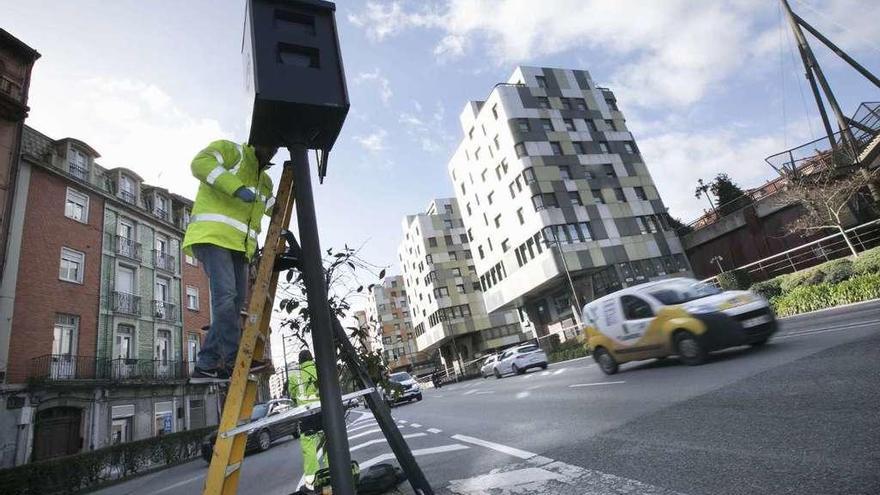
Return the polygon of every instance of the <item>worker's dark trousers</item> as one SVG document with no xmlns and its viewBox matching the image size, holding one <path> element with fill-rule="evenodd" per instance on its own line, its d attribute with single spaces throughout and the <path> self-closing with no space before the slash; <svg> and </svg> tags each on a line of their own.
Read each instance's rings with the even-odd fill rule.
<svg viewBox="0 0 880 495">
<path fill-rule="evenodd" d="M 234 365 L 241 333 L 240 325 L 241 319 L 240 312 L 244 307 L 247 288 L 248 262 L 243 252 L 235 251 L 209 244 L 197 244 L 192 246 L 193 253 L 202 265 L 209 279 L 211 306 L 211 326 L 203 347 L 198 356 L 197 366 L 202 369 L 209 370 L 224 368 L 231 369 Z"/>
</svg>

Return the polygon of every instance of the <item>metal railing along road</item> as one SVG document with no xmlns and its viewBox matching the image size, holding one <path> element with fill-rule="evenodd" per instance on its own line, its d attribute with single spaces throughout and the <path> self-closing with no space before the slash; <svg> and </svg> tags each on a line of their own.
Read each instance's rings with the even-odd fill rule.
<svg viewBox="0 0 880 495">
<path fill-rule="evenodd" d="M 52 354 L 36 357 L 31 360 L 31 368 L 29 379 L 37 381 L 62 381 L 85 380 L 122 381 L 158 381 L 181 380 L 188 378 L 191 367 L 189 362 L 173 360 L 125 358 L 108 359 L 91 356 L 63 355 Z"/>
<path fill-rule="evenodd" d="M 853 255 L 842 233 L 838 232 L 833 234 L 774 255 L 736 268 L 747 272 L 753 282 L 765 280 L 784 274 L 790 273 L 814 266 L 823 262 Z M 856 251 L 861 252 L 874 247 L 880 245 L 880 220 L 874 220 L 846 230 L 846 234 Z M 703 280 L 709 283 L 717 283 L 717 275 Z"/>
</svg>

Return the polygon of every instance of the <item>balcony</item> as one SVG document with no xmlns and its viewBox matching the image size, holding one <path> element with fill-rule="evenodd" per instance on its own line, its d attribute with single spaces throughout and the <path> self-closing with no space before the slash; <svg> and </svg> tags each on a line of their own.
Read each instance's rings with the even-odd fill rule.
<svg viewBox="0 0 880 495">
<path fill-rule="evenodd" d="M 177 305 L 167 301 L 153 300 L 152 302 L 153 316 L 158 319 L 171 322 L 175 322 L 178 321 L 177 312 Z"/>
<path fill-rule="evenodd" d="M 140 315 L 140 296 L 128 293 L 113 291 L 113 298 L 112 309 L 114 312 L 133 315 Z"/>
<path fill-rule="evenodd" d="M 116 254 L 133 260 L 140 261 L 142 260 L 142 251 L 141 244 L 122 236 L 114 235 L 115 251 Z"/>
<path fill-rule="evenodd" d="M 162 382 L 188 379 L 191 367 L 188 362 L 171 360 L 118 358 L 114 359 L 103 359 L 92 356 L 58 355 L 44 355 L 32 359 L 29 380 L 39 382 L 66 382 L 78 380 L 95 380 L 115 382 Z"/>
<path fill-rule="evenodd" d="M 168 213 L 166 210 L 159 208 L 154 208 L 153 212 L 154 216 L 163 220 L 168 220 Z"/>
<path fill-rule="evenodd" d="M 153 262 L 155 267 L 175 274 L 176 268 L 176 261 L 175 257 L 163 251 L 153 250 Z"/>
<path fill-rule="evenodd" d="M 89 182 L 89 169 L 73 163 L 68 163 L 68 170 L 69 174 L 78 179 L 84 182 Z"/>
<path fill-rule="evenodd" d="M 129 191 L 123 190 L 117 191 L 117 196 L 123 201 L 130 204 L 135 205 L 137 204 L 137 198 L 135 194 Z"/>
</svg>

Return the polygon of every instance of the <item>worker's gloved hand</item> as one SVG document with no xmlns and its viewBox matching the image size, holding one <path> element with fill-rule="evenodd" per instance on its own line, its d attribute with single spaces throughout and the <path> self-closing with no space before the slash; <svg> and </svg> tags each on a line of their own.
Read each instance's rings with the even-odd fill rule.
<svg viewBox="0 0 880 495">
<path fill-rule="evenodd" d="M 239 199 L 245 202 L 250 203 L 254 202 L 256 198 L 255 193 L 246 187 L 242 186 L 235 191 L 235 196 Z"/>
</svg>

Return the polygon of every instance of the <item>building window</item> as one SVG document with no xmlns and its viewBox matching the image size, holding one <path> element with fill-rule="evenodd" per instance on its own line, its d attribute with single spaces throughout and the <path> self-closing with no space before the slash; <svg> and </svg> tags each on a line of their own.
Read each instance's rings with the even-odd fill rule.
<svg viewBox="0 0 880 495">
<path fill-rule="evenodd" d="M 538 105 L 538 107 L 542 109 L 551 109 L 551 106 L 548 98 L 546 97 L 538 97 L 536 98 Z"/>
<path fill-rule="evenodd" d="M 470 204 L 471 203 L 466 203 L 466 211 L 468 215 L 468 216 L 472 215 L 472 210 Z"/>
<path fill-rule="evenodd" d="M 616 199 L 621 202 L 627 202 L 624 192 L 622 188 L 614 188 L 614 191 Z"/>
<path fill-rule="evenodd" d="M 451 269 L 451 272 L 453 276 L 461 276 L 461 272 L 460 268 L 456 267 L 455 267 Z"/>
<path fill-rule="evenodd" d="M 453 227 L 453 221 L 450 219 L 448 219 L 443 221 L 444 223 L 444 227 L 447 229 L 452 229 Z"/>
<path fill-rule="evenodd" d="M 154 215 L 161 219 L 167 220 L 168 216 L 168 199 L 160 195 L 155 195 L 155 204 Z"/>
<path fill-rule="evenodd" d="M 84 253 L 64 247 L 61 250 L 59 277 L 60 280 L 81 284 L 83 283 L 85 255 Z"/>
<path fill-rule="evenodd" d="M 429 237 L 428 240 L 429 246 L 432 247 L 437 247 L 438 243 L 437 244 L 437 239 L 434 237 Z"/>
<path fill-rule="evenodd" d="M 194 333 L 188 333 L 187 338 L 187 357 L 189 365 L 190 371 L 192 373 L 199 352 L 200 352 L 201 345 L 200 340 L 198 335 Z"/>
<path fill-rule="evenodd" d="M 571 177 L 570 170 L 568 166 L 560 166 L 559 169 L 561 178 L 564 180 L 568 180 L 572 178 Z"/>
<path fill-rule="evenodd" d="M 617 108 L 616 101 L 612 98 L 614 97 L 607 97 L 606 96 L 605 101 L 609 108 L 613 111 L 618 111 L 618 106 Z"/>
<path fill-rule="evenodd" d="M 75 363 L 70 357 L 76 354 L 79 320 L 79 316 L 64 314 L 56 314 L 56 321 L 54 326 L 54 330 L 52 350 L 53 357 L 51 373 L 53 378 L 73 378 L 75 375 Z"/>
<path fill-rule="evenodd" d="M 550 132 L 554 131 L 554 128 L 551 119 L 541 119 L 541 121 L 542 127 L 544 131 Z"/>
<path fill-rule="evenodd" d="M 464 284 L 457 284 L 456 287 L 457 293 L 462 294 L 466 293 L 465 292 L 465 288 Z"/>
<path fill-rule="evenodd" d="M 578 192 L 574 191 L 576 192 L 569 192 L 569 196 L 570 202 L 572 206 L 583 206 L 583 204 Z"/>
<path fill-rule="evenodd" d="M 531 131 L 530 124 L 528 119 L 524 119 L 520 118 L 522 119 L 516 119 L 516 123 L 517 127 L 520 132 L 529 132 Z"/>
<path fill-rule="evenodd" d="M 573 142 L 572 144 L 574 148 L 576 154 L 581 155 L 586 154 L 586 150 L 584 144 L 581 142 Z"/>
<path fill-rule="evenodd" d="M 470 275 L 476 275 L 476 270 L 474 266 L 473 265 L 469 265 L 468 267 L 468 271 Z"/>
<path fill-rule="evenodd" d="M 193 256 L 189 255 L 185 255 L 185 262 L 190 265 L 193 266 L 198 266 L 198 262 L 196 258 Z"/>
<path fill-rule="evenodd" d="M 496 227 L 496 228 L 500 228 L 501 224 L 501 213 L 494 218 L 494 223 Z"/>
<path fill-rule="evenodd" d="M 496 150 L 500 150 L 500 144 L 499 137 L 497 134 L 493 139 L 494 147 L 495 145 Z"/>
<path fill-rule="evenodd" d="M 502 169 L 500 163 L 495 169 L 496 176 L 498 180 L 501 180 L 502 176 Z"/>
<path fill-rule="evenodd" d="M 451 235 L 445 235 L 444 237 L 445 245 L 448 246 L 454 245 L 453 239 Z"/>
<path fill-rule="evenodd" d="M 120 175 L 120 185 L 118 195 L 122 200 L 133 205 L 137 203 L 137 193 L 136 195 L 134 180 L 125 175 Z"/>
<path fill-rule="evenodd" d="M 88 157 L 80 151 L 76 149 L 70 149 L 68 161 L 68 170 L 70 174 L 79 179 L 87 182 L 89 179 L 89 166 Z"/>
<path fill-rule="evenodd" d="M 472 232 L 471 229 L 468 229 L 467 231 L 467 235 L 469 242 L 472 242 L 473 240 Z"/>
<path fill-rule="evenodd" d="M 480 259 L 484 259 L 485 257 L 484 251 L 482 245 L 479 245 L 478 248 L 478 252 Z"/>
<path fill-rule="evenodd" d="M 519 222 L 522 226 L 524 223 L 523 208 L 518 208 L 517 211 L 517 217 L 519 221 Z"/>
<path fill-rule="evenodd" d="M 519 157 L 527 156 L 527 152 L 526 147 L 524 143 L 520 142 L 521 143 L 516 143 L 514 148 L 515 150 L 516 156 Z"/>
<path fill-rule="evenodd" d="M 468 133 L 468 135 L 469 139 L 473 139 L 474 129 L 475 128 L 471 127 Z"/>
<path fill-rule="evenodd" d="M 453 209 L 452 205 L 448 204 L 446 204 L 445 203 L 444 208 L 445 213 L 451 214 L 453 213 Z"/>
<path fill-rule="evenodd" d="M 474 156 L 475 160 L 479 160 L 480 156 L 480 151 L 482 150 L 478 147 L 474 153 Z"/>
<path fill-rule="evenodd" d="M 617 177 L 617 175 L 613 165 L 611 164 L 603 164 L 603 172 L 606 177 L 615 178 Z"/>
<path fill-rule="evenodd" d="M 601 153 L 610 153 L 610 150 L 607 142 L 598 142 Z"/>
<path fill-rule="evenodd" d="M 509 239 L 504 239 L 501 244 L 502 252 L 507 252 L 509 249 Z"/>
<path fill-rule="evenodd" d="M 626 152 L 632 154 L 637 153 L 634 143 L 630 142 L 624 142 L 623 145 Z"/>
<path fill-rule="evenodd" d="M 533 169 L 531 167 L 529 168 L 524 169 L 522 175 L 524 179 L 526 184 L 530 184 L 535 182 L 536 181 L 536 177 Z"/>
<path fill-rule="evenodd" d="M 481 174 L 481 181 L 485 183 L 486 182 L 486 178 L 488 170 L 487 168 L 485 171 L 484 169 L 482 173 Z"/>
<path fill-rule="evenodd" d="M 567 98 L 561 98 L 562 109 L 569 110 L 571 109 L 571 103 L 569 99 Z"/>
<path fill-rule="evenodd" d="M 429 254 L 425 256 L 425 263 L 430 265 L 431 263 L 432 265 L 433 261 L 432 255 Z"/>
<path fill-rule="evenodd" d="M 65 210 L 65 216 L 82 223 L 88 223 L 89 196 L 67 187 Z"/>
<path fill-rule="evenodd" d="M 588 129 L 592 132 L 598 132 L 598 130 L 596 126 L 594 121 L 591 119 L 585 119 Z"/>
<path fill-rule="evenodd" d="M 464 183 L 463 182 L 460 184 L 460 188 L 463 195 L 466 194 L 466 188 Z"/>
<path fill-rule="evenodd" d="M 598 204 L 605 204 L 606 202 L 603 195 L 602 194 L 601 189 L 593 189 L 591 190 L 594 201 Z"/>
<path fill-rule="evenodd" d="M 190 286 L 186 286 L 186 292 L 187 308 L 191 310 L 198 311 L 199 309 L 199 293 L 198 288 Z"/>
<path fill-rule="evenodd" d="M 565 125 L 566 130 L 571 132 L 576 131 L 576 130 L 573 119 L 568 118 L 564 118 L 563 121 Z"/>
<path fill-rule="evenodd" d="M 457 253 L 455 252 L 448 252 L 449 259 L 452 260 L 458 260 Z"/>
<path fill-rule="evenodd" d="M 134 353 L 134 349 L 133 345 L 134 341 L 134 327 L 130 325 L 121 324 L 117 326 L 114 347 L 115 345 L 114 359 L 120 359 L 125 360 L 132 359 Z M 122 370 L 127 369 L 123 367 Z"/>
<path fill-rule="evenodd" d="M 434 290 L 434 294 L 436 298 L 444 297 L 449 295 L 448 288 L 446 287 L 439 287 Z"/>
<path fill-rule="evenodd" d="M 546 208 L 557 207 L 559 206 L 554 193 L 546 193 L 542 194 L 537 194 L 532 197 L 532 201 L 536 211 L 539 211 Z"/>
<path fill-rule="evenodd" d="M 551 149 L 553 155 L 562 155 L 563 153 L 560 142 L 550 142 Z"/>
<path fill-rule="evenodd" d="M 154 421 L 155 427 L 155 435 L 158 436 L 174 432 L 173 409 L 173 402 L 169 401 L 165 402 L 159 402 L 155 403 Z"/>
<path fill-rule="evenodd" d="M 587 106 L 585 100 L 581 98 L 575 98 L 574 101 L 576 110 L 585 111 L 587 110 Z"/>
<path fill-rule="evenodd" d="M 493 204 L 494 191 L 487 196 L 488 204 L 491 205 Z"/>
<path fill-rule="evenodd" d="M 498 118 L 498 105 L 497 103 L 493 105 L 491 110 L 492 110 L 493 117 L 497 120 Z"/>
<path fill-rule="evenodd" d="M 604 120 L 604 121 L 607 127 L 612 130 L 616 131 L 617 129 L 615 125 L 613 120 L 607 119 Z"/>
<path fill-rule="evenodd" d="M 636 196 L 639 200 L 646 200 L 648 199 L 645 191 L 643 187 L 638 186 L 633 188 Z"/>
<path fill-rule="evenodd" d="M 543 76 L 536 76 L 536 82 L 539 88 L 545 88 L 547 87 L 546 78 Z"/>
</svg>

